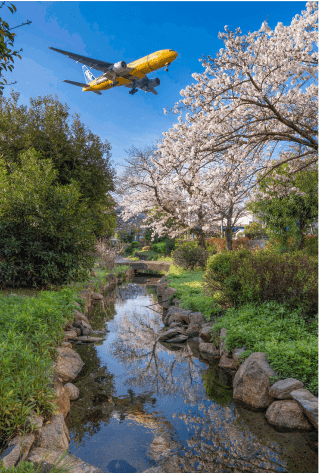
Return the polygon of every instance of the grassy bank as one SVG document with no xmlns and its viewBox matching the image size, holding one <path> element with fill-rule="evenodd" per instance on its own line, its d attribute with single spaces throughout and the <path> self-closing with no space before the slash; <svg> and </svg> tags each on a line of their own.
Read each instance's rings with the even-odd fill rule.
<svg viewBox="0 0 319 473">
<path fill-rule="evenodd" d="M 13 295 L 0 297 L 0 330 L 1 334 L 0 347 L 0 437 L 2 441 L 9 438 L 15 433 L 23 431 L 26 418 L 33 410 L 48 416 L 55 410 L 53 389 L 48 386 L 50 379 L 52 363 L 56 355 L 56 348 L 63 340 L 63 329 L 67 320 L 72 322 L 74 303 L 77 299 L 75 289 L 68 288 L 60 291 L 46 291 L 34 293 L 32 297 Z"/>
<path fill-rule="evenodd" d="M 204 293 L 203 284 L 203 280 L 204 270 L 187 271 L 178 266 L 177 266 L 172 263 L 170 267 L 168 279 L 170 279 L 168 286 L 178 289 L 177 290 L 176 298 L 180 300 L 180 305 L 183 309 L 202 312 L 208 320 L 213 316 L 220 312 L 221 308 L 218 302 L 219 296 L 218 292 L 213 298 L 208 296 Z M 166 261 L 172 261 L 171 259 L 165 258 Z"/>
<path fill-rule="evenodd" d="M 307 389 L 317 396 L 318 390 L 317 365 L 318 365 L 317 336 L 317 318 L 310 317 L 307 319 L 304 315 L 302 306 L 292 309 L 284 304 L 273 301 L 258 303 L 244 304 L 237 308 L 222 309 L 219 303 L 223 298 L 221 291 L 217 291 L 212 296 L 208 296 L 204 289 L 204 271 L 199 270 L 189 271 L 172 264 L 170 268 L 169 277 L 170 281 L 169 286 L 177 289 L 176 297 L 180 300 L 180 307 L 203 313 L 208 320 L 212 318 L 216 320 L 212 330 L 212 335 L 220 333 L 221 328 L 227 328 L 226 343 L 229 349 L 245 347 L 244 359 L 254 352 L 262 352 L 267 353 L 270 365 L 277 373 L 277 379 L 283 379 L 289 377 L 293 377 L 302 381 Z"/>
</svg>

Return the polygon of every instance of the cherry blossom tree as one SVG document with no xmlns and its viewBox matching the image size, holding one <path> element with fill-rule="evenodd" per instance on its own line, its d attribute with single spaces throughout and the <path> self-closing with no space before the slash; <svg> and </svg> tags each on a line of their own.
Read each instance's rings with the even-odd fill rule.
<svg viewBox="0 0 319 473">
<path fill-rule="evenodd" d="M 218 153 L 207 161 L 205 153 L 199 152 L 195 153 L 196 157 L 189 158 L 188 150 L 179 148 L 178 153 L 168 154 L 167 146 L 158 150 L 154 148 L 144 150 L 132 149 L 123 179 L 126 194 L 122 202 L 125 211 L 124 220 L 132 217 L 132 215 L 144 212 L 149 226 L 159 235 L 167 234 L 172 237 L 176 237 L 188 231 L 192 231 L 198 235 L 200 245 L 205 247 L 205 235 L 224 218 L 227 222 L 226 231 L 228 249 L 232 250 L 232 227 L 245 212 L 245 203 L 255 180 L 256 162 L 246 155 L 246 166 L 238 165 L 238 161 L 229 153 Z"/>
<path fill-rule="evenodd" d="M 285 162 L 292 162 L 295 172 L 317 162 L 317 79 L 318 53 L 316 48 L 318 19 L 317 12 L 318 7 L 317 2 L 308 2 L 305 10 L 293 18 L 289 27 L 279 23 L 273 31 L 265 21 L 259 31 L 243 34 L 238 27 L 233 33 L 226 25 L 225 32 L 218 35 L 224 44 L 215 57 L 209 56 L 202 58 L 202 64 L 205 69 L 202 74 L 192 74 L 196 82 L 181 91 L 182 99 L 175 105 L 174 112 L 180 114 L 179 123 L 165 135 L 164 144 L 170 146 L 173 140 L 176 149 L 187 142 L 192 157 L 192 146 L 198 147 L 199 136 L 201 143 L 201 151 L 208 155 L 236 148 L 241 151 L 259 154 L 260 161 L 269 170 Z M 271 158 L 276 157 L 278 162 L 275 166 Z M 240 151 L 236 158 L 241 159 Z M 186 118 L 182 118 L 186 110 Z"/>
</svg>

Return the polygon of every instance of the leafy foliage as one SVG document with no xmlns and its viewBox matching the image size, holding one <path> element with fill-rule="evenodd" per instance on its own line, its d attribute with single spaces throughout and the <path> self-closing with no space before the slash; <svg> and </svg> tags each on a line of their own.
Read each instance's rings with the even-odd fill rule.
<svg viewBox="0 0 319 473">
<path fill-rule="evenodd" d="M 35 150 L 29 150 L 19 156 L 20 164 L 13 163 L 8 167 L 4 162 L 0 162 L 0 186 L 2 197 L 0 204 L 0 284 L 11 286 L 44 286 L 48 284 L 60 285 L 83 277 L 94 264 L 94 242 L 93 227 L 89 212 L 84 202 L 80 202 L 81 195 L 75 182 L 65 185 L 54 184 L 56 180 L 57 172 L 49 160 L 43 160 Z"/>
<path fill-rule="evenodd" d="M 232 308 L 227 310 L 226 314 L 219 318 L 213 326 L 212 333 L 219 334 L 222 327 L 227 329 L 226 344 L 229 350 L 240 347 L 245 347 L 244 359 L 254 352 L 263 352 L 267 354 L 268 361 L 277 374 L 277 378 L 293 377 L 302 381 L 307 389 L 317 395 L 318 388 L 317 367 L 318 362 L 317 337 L 317 320 L 305 321 L 303 317 L 301 307 L 293 310 L 285 305 L 273 301 L 260 304 L 247 304 L 237 309 Z"/>
<path fill-rule="evenodd" d="M 279 254 L 264 250 L 251 253 L 246 249 L 235 252 L 227 252 L 214 255 L 209 259 L 205 276 L 205 283 L 208 294 L 213 294 L 216 290 L 222 291 L 226 300 L 232 304 L 251 302 L 262 302 L 272 300 L 286 303 L 293 307 L 298 307 L 301 303 L 305 314 L 317 312 L 318 285 L 317 272 L 318 260 L 302 252 L 291 254 Z"/>
<path fill-rule="evenodd" d="M 15 432 L 23 430 L 26 418 L 32 410 L 38 410 L 45 415 L 51 413 L 55 410 L 54 400 L 55 394 L 53 390 L 49 385 L 49 379 L 51 372 L 52 360 L 56 355 L 55 347 L 63 341 L 63 327 L 67 320 L 72 321 L 72 312 L 75 307 L 74 302 L 76 298 L 75 293 L 72 289 L 64 289 L 59 292 L 48 291 L 42 292 L 36 297 L 23 297 L 12 295 L 8 297 L 0 296 L 0 330 L 1 334 L 0 345 L 0 439 L 8 438 Z"/>
<path fill-rule="evenodd" d="M 77 181 L 82 201 L 86 201 L 86 207 L 90 210 L 96 236 L 109 236 L 113 234 L 115 226 L 116 216 L 114 209 L 114 202 L 109 193 L 114 190 L 114 170 L 111 165 L 111 146 L 108 141 L 102 142 L 98 135 L 93 134 L 80 120 L 79 115 L 69 116 L 69 107 L 51 96 L 31 98 L 29 108 L 18 104 L 19 94 L 12 92 L 10 98 L 0 97 L 0 153 L 8 166 L 19 164 L 21 150 L 25 151 L 33 147 L 39 153 L 42 159 L 50 159 L 56 171 L 55 180 L 57 184 L 65 185 Z"/>
<path fill-rule="evenodd" d="M 255 221 L 250 224 L 246 226 L 244 232 L 246 237 L 250 239 L 260 238 L 265 235 L 265 231 L 263 228 L 261 223 Z"/>
<path fill-rule="evenodd" d="M 184 269 L 189 269 L 193 271 L 195 267 L 201 268 L 205 267 L 208 255 L 206 250 L 204 248 L 200 248 L 197 243 L 193 242 L 183 242 L 173 253 L 173 258 L 176 265 L 180 266 Z"/>
<path fill-rule="evenodd" d="M 318 176 L 318 170 L 304 171 L 288 179 L 290 169 L 287 164 L 276 169 L 276 177 L 272 173 L 260 181 L 258 190 L 256 194 L 255 200 L 248 204 L 248 208 L 258 216 L 267 226 L 267 232 L 273 241 L 274 239 L 282 252 L 304 248 L 305 234 L 318 217 L 318 190 L 317 186 Z M 265 198 L 266 191 L 270 198 Z M 282 178 L 278 183 L 278 176 Z M 245 233 L 247 236 L 247 230 L 245 227 Z"/>
</svg>

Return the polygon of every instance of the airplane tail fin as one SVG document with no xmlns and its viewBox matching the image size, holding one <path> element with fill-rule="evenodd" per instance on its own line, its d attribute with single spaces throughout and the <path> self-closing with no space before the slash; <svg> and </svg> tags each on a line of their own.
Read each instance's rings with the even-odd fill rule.
<svg viewBox="0 0 319 473">
<path fill-rule="evenodd" d="M 88 84 L 97 78 L 95 78 L 95 77 L 87 66 L 83 65 L 82 68 L 86 83 Z"/>
<path fill-rule="evenodd" d="M 83 83 L 67 80 L 62 81 L 79 87 L 86 88 L 89 86 L 87 85 L 89 84 Z M 98 95 L 102 95 L 103 94 L 99 91 L 91 90 L 93 92 Z"/>
</svg>

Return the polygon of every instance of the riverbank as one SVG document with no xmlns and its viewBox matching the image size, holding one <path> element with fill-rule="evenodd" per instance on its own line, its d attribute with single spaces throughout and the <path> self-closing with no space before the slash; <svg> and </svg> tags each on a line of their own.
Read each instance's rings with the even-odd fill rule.
<svg viewBox="0 0 319 473">
<path fill-rule="evenodd" d="M 269 423 L 278 430 L 289 431 L 318 429 L 318 399 L 312 394 L 317 392 L 316 360 L 317 355 L 316 320 L 306 322 L 298 311 L 288 311 L 286 307 L 275 302 L 245 305 L 240 308 L 223 311 L 213 298 L 206 298 L 202 292 L 202 272 L 178 271 L 172 265 L 173 273 L 163 280 L 157 291 L 158 300 L 168 311 L 163 320 L 168 329 L 161 337 L 168 342 L 185 342 L 188 338 L 200 336 L 199 349 L 202 355 L 211 361 L 218 360 L 218 366 L 230 372 L 233 377 L 234 399 L 255 410 L 267 410 L 265 415 Z M 189 287 L 198 289 L 185 295 L 185 290 Z M 205 308 L 202 312 L 197 310 L 201 307 Z M 206 309 L 208 305 L 210 313 Z"/>
<path fill-rule="evenodd" d="M 103 339 L 92 335 L 105 335 L 105 330 L 94 334 L 86 315 L 92 302 L 103 300 L 103 295 L 96 292 L 117 284 L 135 275 L 129 267 L 115 268 L 115 275 L 104 272 L 92 273 L 87 285 L 77 284 L 49 291 L 29 291 L 23 290 L 0 297 L 0 318 L 1 330 L 4 335 L 1 340 L 0 405 L 0 423 L 1 447 L 8 445 L 1 455 L 0 468 L 9 468 L 29 458 L 36 466 L 40 462 L 39 455 L 48 456 L 48 452 L 33 452 L 36 447 L 56 448 L 59 452 L 49 452 L 54 461 L 68 448 L 69 436 L 63 420 L 70 410 L 70 401 L 77 399 L 79 393 L 71 383 L 83 367 L 83 362 L 73 349 L 71 343 L 93 343 Z M 77 459 L 65 458 L 64 462 L 78 463 Z"/>
</svg>

